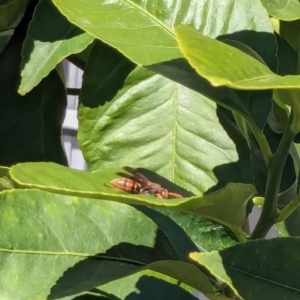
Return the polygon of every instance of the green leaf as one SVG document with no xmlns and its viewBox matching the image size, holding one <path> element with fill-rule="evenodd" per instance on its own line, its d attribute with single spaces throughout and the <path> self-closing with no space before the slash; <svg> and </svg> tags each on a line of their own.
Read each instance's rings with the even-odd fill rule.
<svg viewBox="0 0 300 300">
<path fill-rule="evenodd" d="M 106 186 L 110 181 L 116 177 L 113 170 L 105 170 L 91 173 L 68 168 L 54 163 L 25 163 L 12 166 L 9 172 L 11 179 L 19 186 L 30 188 L 37 188 L 56 193 L 70 195 L 100 199 L 111 200 L 125 203 L 136 204 L 150 205 L 173 208 L 184 210 L 192 210 L 200 214 L 201 207 L 212 205 L 216 206 L 216 200 L 223 201 L 231 201 L 232 197 L 242 198 L 240 201 L 244 201 L 255 193 L 255 190 L 251 184 L 234 183 L 228 184 L 225 188 L 210 194 L 203 196 L 195 196 L 187 198 L 162 200 L 154 197 L 129 194 Z M 205 215 L 220 214 L 217 212 L 205 211 Z M 36 174 L 43 174 L 43 176 L 36 177 Z M 234 195 L 235 192 L 239 195 Z"/>
<path fill-rule="evenodd" d="M 278 299 L 298 299 L 300 295 L 300 286 L 297 273 L 300 267 L 300 258 L 298 254 L 300 245 L 300 238 L 276 238 L 276 239 L 252 241 L 232 247 L 226 249 L 218 252 L 204 253 L 192 253 L 190 257 L 210 270 L 213 274 L 226 283 L 243 299 L 269 300 Z"/>
<path fill-rule="evenodd" d="M 115 188 L 108 186 L 111 180 L 117 178 L 115 172 L 121 169 L 106 169 L 96 172 L 87 172 L 73 169 L 52 163 L 25 163 L 11 166 L 10 173 L 12 180 L 20 186 L 30 188 L 37 188 L 56 193 L 70 195 L 99 199 L 102 199 L 116 201 L 124 203 L 137 204 L 152 205 L 156 206 L 179 207 L 188 209 L 190 207 L 211 205 L 211 203 L 207 203 L 205 200 L 199 201 L 202 196 L 195 196 L 190 198 L 161 200 L 151 196 L 129 194 Z M 44 175 L 37 177 L 36 174 L 42 174 Z M 192 202 L 188 201 L 193 198 Z"/>
<path fill-rule="evenodd" d="M 256 191 L 254 187 L 250 184 L 232 183 L 220 190 L 204 196 L 196 196 L 187 198 L 170 200 L 163 200 L 152 197 L 132 195 L 133 194 L 122 194 L 115 192 L 110 188 L 105 186 L 114 176 L 112 170 L 106 170 L 92 173 L 70 169 L 62 166 L 50 163 L 26 163 L 13 166 L 10 171 L 10 176 L 14 182 L 23 187 L 37 188 L 56 193 L 116 201 L 124 203 L 146 205 L 179 209 L 214 220 L 228 227 L 233 231 L 240 241 L 244 241 L 245 235 L 241 228 L 246 216 L 246 202 L 255 195 Z M 43 172 L 43 176 L 36 178 L 36 174 Z M 213 206 L 207 210 L 206 206 Z M 56 174 L 60 174 L 59 178 Z"/>
<path fill-rule="evenodd" d="M 290 21 L 298 19 L 300 19 L 300 5 L 298 0 L 261 0 L 261 1 L 263 5 L 266 9 L 269 15 L 274 17 L 280 20 Z"/>
<path fill-rule="evenodd" d="M 117 49 L 132 60 L 140 64 L 145 65 L 154 71 L 197 91 L 224 106 L 250 116 L 253 108 L 253 102 L 260 103 L 262 99 L 256 94 L 243 93 L 238 95 L 228 90 L 214 90 L 205 80 L 201 81 L 195 72 L 189 73 L 189 67 L 182 63 L 183 58 L 174 39 L 174 26 L 188 22 L 198 30 L 212 37 L 224 36 L 228 39 L 235 39 L 248 44 L 267 62 L 274 68 L 276 68 L 275 54 L 276 50 L 275 38 L 270 34 L 266 36 L 265 32 L 274 32 L 265 10 L 259 0 L 247 1 L 224 2 L 216 7 L 211 1 L 205 0 L 200 9 L 194 0 L 176 0 L 171 8 L 164 2 L 157 4 L 155 0 L 145 1 L 124 1 L 120 2 L 94 1 L 89 2 L 90 6 L 88 10 L 82 1 L 59 0 L 54 2 L 60 10 L 70 21 L 106 43 Z M 260 107 L 259 111 L 264 115 L 270 112 Z M 118 16 L 118 23 L 110 16 Z M 263 41 L 259 36 L 262 31 L 264 35 Z M 258 123 L 260 124 L 265 122 L 264 118 Z M 100 20 L 98 14 L 102 15 Z"/>
<path fill-rule="evenodd" d="M 55 66 L 70 54 L 80 52 L 86 48 L 93 40 L 92 36 L 84 32 L 67 21 L 65 17 L 60 14 L 57 9 L 50 0 L 41 0 L 36 9 L 28 31 L 28 35 L 25 41 L 22 55 L 23 57 L 21 69 L 21 81 L 18 92 L 23 95 L 30 91 L 34 87 L 55 68 Z"/>
<path fill-rule="evenodd" d="M 148 11 L 141 0 L 140 4 L 131 1 L 113 2 L 108 3 L 104 0 L 100 1 L 90 1 L 88 6 L 82 1 L 71 1 L 59 0 L 53 2 L 66 17 L 73 23 L 87 32 L 119 50 L 126 55 L 132 60 L 141 64 L 149 64 L 153 62 L 153 57 L 158 63 L 172 58 L 181 56 L 172 33 L 172 29 L 166 24 L 160 21 L 156 7 L 149 5 Z M 174 14 L 164 2 L 160 7 L 162 16 L 166 17 Z M 116 16 L 120 21 L 116 22 Z"/>
<path fill-rule="evenodd" d="M 144 167 L 155 171 L 195 194 L 203 193 L 209 189 L 218 190 L 229 182 L 251 182 L 249 175 L 249 154 L 247 146 L 230 116 L 205 97 L 178 84 L 143 68 L 138 66 L 127 78 L 123 87 L 112 101 L 107 102 L 103 105 L 95 107 L 80 105 L 78 114 L 79 122 L 79 129 L 78 138 L 85 158 L 91 170 L 97 170 L 105 168 L 119 168 L 125 165 L 137 167 Z M 229 137 L 226 130 L 231 132 Z"/>
<path fill-rule="evenodd" d="M 289 75 L 284 77 L 277 75 L 271 71 L 268 67 L 252 57 L 226 44 L 203 35 L 188 25 L 180 25 L 175 30 L 180 49 L 184 54 L 190 63 L 202 77 L 206 78 L 214 87 L 223 86 L 227 86 L 233 88 L 245 90 L 258 90 L 278 88 L 283 89 L 287 89 L 298 88 L 300 83 L 300 76 L 293 76 Z"/>
<path fill-rule="evenodd" d="M 161 273 L 159 277 L 164 280 L 170 281 L 179 280 L 207 294 L 214 294 L 213 287 L 204 274 L 195 266 L 187 263 L 172 261 L 150 262 L 166 258 L 177 258 L 175 253 L 170 246 L 169 241 L 149 219 L 129 206 L 104 201 L 98 202 L 80 198 L 60 196 L 33 190 L 29 191 L 19 190 L 0 194 L 1 218 L 0 227 L 5 225 L 6 233 L 1 242 L 2 248 L 0 252 L 5 268 L 11 268 L 10 262 L 19 265 L 17 269 L 3 274 L 1 282 L 9 281 L 11 276 L 18 276 L 28 264 L 34 264 L 35 268 L 25 277 L 29 283 L 35 273 L 39 271 L 39 278 L 34 280 L 34 286 L 42 285 L 44 289 L 39 289 L 39 294 L 30 294 L 34 289 L 32 284 L 20 290 L 14 291 L 14 285 L 4 291 L 17 300 L 19 292 L 31 299 L 39 299 L 51 289 L 50 296 L 55 299 L 91 288 L 96 284 L 105 283 L 142 269 L 153 271 Z M 161 296 L 165 294 L 160 286 L 156 292 Z M 50 264 L 52 271 L 50 278 L 47 273 Z M 136 277 L 141 277 L 143 272 L 139 271 Z M 14 232 L 22 224 L 17 234 Z M 10 255 L 14 255 L 14 260 L 10 259 Z M 106 226 L 114 221 L 114 225 Z M 29 238 L 25 232 L 30 232 Z M 126 278 L 121 281 L 129 282 Z M 62 222 L 68 226 L 61 226 Z"/>
<path fill-rule="evenodd" d="M 1 138 L 0 151 L 0 165 L 9 166 L 21 161 L 53 161 L 67 165 L 67 159 L 61 141 L 61 133 L 66 105 L 66 94 L 65 89 L 58 75 L 55 71 L 51 72 L 35 89 L 23 97 L 18 94 L 16 89 L 20 81 L 19 66 L 20 68 L 22 43 L 26 36 L 26 32 L 30 16 L 26 14 L 17 28 L 9 43 L 0 55 L 0 104 L 1 108 L 0 113 L 0 134 Z"/>
<path fill-rule="evenodd" d="M 15 299 L 44 299 L 48 297 L 54 299 L 81 292 L 133 273 L 153 262 L 160 260 L 177 260 L 178 257 L 167 238 L 153 222 L 143 214 L 132 207 L 124 204 L 57 195 L 37 190 L 14 190 L 0 193 L 0 228 L 6 232 L 0 238 L 0 265 L 1 269 L 0 292 L 0 298 Z M 152 268 L 167 273 L 172 269 L 176 273 L 176 261 L 173 267 L 167 262 Z M 192 268 L 194 275 L 201 276 L 201 271 L 190 264 L 184 264 L 188 269 Z M 195 278 L 191 275 L 187 281 L 192 281 L 199 286 L 200 282 L 196 283 Z M 203 284 L 208 288 L 207 279 Z"/>
<path fill-rule="evenodd" d="M 191 0 L 175 0 L 172 5 L 163 1 L 158 4 L 156 0 L 116 1 L 94 0 L 90 1 L 87 7 L 85 0 L 79 0 L 75 2 L 71 0 L 53 0 L 54 3 L 65 16 L 73 23 L 87 32 L 117 49 L 135 62 L 142 65 L 146 65 L 173 60 L 171 59 L 182 57 L 174 37 L 174 27 L 182 23 L 189 23 L 202 32 L 214 37 L 219 35 L 236 31 L 254 28 L 258 31 L 266 31 L 267 25 L 271 30 L 271 25 L 266 22 L 268 17 L 260 2 L 256 0 L 252 1 L 236 1 L 233 3 L 225 2 L 220 5 L 215 6 L 213 2 L 207 0 L 203 2 L 201 6 L 197 6 L 197 1 Z M 226 26 L 222 25 L 226 22 Z"/>
</svg>

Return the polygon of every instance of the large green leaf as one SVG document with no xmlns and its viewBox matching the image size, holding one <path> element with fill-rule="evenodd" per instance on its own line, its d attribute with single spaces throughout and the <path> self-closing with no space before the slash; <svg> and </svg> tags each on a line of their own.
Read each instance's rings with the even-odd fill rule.
<svg viewBox="0 0 300 300">
<path fill-rule="evenodd" d="M 269 300 L 278 299 L 298 299 L 300 296 L 300 284 L 297 276 L 300 265 L 299 249 L 300 245 L 300 238 L 276 238 L 276 239 L 252 241 L 232 247 L 226 249 L 218 252 L 204 253 L 192 253 L 190 257 L 206 267 L 215 275 L 230 286 L 243 299 Z"/>
<path fill-rule="evenodd" d="M 160 5 L 161 17 L 154 15 L 160 13 L 151 2 L 146 6 L 144 1 L 115 1 L 108 3 L 105 1 L 90 1 L 88 6 L 82 1 L 63 1 L 52 1 L 59 9 L 70 21 L 89 33 L 118 49 L 134 61 L 145 65 L 153 63 L 155 58 L 155 62 L 161 62 L 172 58 L 181 56 L 172 32 L 172 28 L 162 21 L 174 16 L 174 12 L 164 3 Z M 178 4 L 183 1 L 177 1 Z"/>
<path fill-rule="evenodd" d="M 191 27 L 186 25 L 181 25 L 176 28 L 177 39 L 181 50 L 187 58 L 189 62 L 196 70 L 200 75 L 210 81 L 213 86 L 227 86 L 233 88 L 245 90 L 252 90 L 273 89 L 277 88 L 284 89 L 294 89 L 299 88 L 300 80 L 300 76 L 291 76 L 293 75 L 281 76 L 277 75 L 271 71 L 268 67 L 252 57 L 226 44 L 203 35 Z"/>
<path fill-rule="evenodd" d="M 86 33 L 67 21 L 65 17 L 60 14 L 50 0 L 41 0 L 36 9 L 28 31 L 28 35 L 25 41 L 22 54 L 23 58 L 21 70 L 22 79 L 18 90 L 21 95 L 23 95 L 28 92 L 39 83 L 42 79 L 48 75 L 51 70 L 61 61 L 70 54 L 79 52 L 86 48 L 93 40 L 92 36 Z"/>
<path fill-rule="evenodd" d="M 271 26 L 266 23 L 267 19 L 267 15 L 259 0 L 248 2 L 237 0 L 229 2 L 209 1 L 210 0 L 203 1 L 200 6 L 197 0 L 177 0 L 170 4 L 163 1 L 158 4 L 155 0 L 114 1 L 96 0 L 89 1 L 88 7 L 84 0 L 80 0 L 75 2 L 71 0 L 54 0 L 53 2 L 59 9 L 70 21 L 91 34 L 118 49 L 132 60 L 143 65 L 147 65 L 170 60 L 181 56 L 180 52 L 175 41 L 173 29 L 179 24 L 183 23 L 187 23 L 191 24 L 202 32 L 214 37 L 218 35 L 240 30 L 249 29 L 253 26 L 258 31 L 266 30 L 268 25 L 271 30 Z M 225 27 L 223 21 L 227 21 Z M 209 24 L 206 20 L 210 20 Z"/>
<path fill-rule="evenodd" d="M 29 11 L 16 29 L 14 34 L 9 43 L 0 55 L 0 140 L 0 164 L 8 166 L 21 161 L 53 161 L 66 165 L 67 161 L 61 141 L 61 135 L 62 125 L 65 113 L 66 103 L 66 94 L 65 89 L 58 75 L 55 71 L 51 72 L 38 86 L 24 97 L 20 96 L 16 90 L 20 81 L 19 67 L 20 69 L 22 43 L 26 36 L 27 27 L 31 17 Z"/>
<path fill-rule="evenodd" d="M 198 201 L 204 196 L 195 196 L 190 198 L 161 200 L 151 196 L 130 194 L 109 186 L 111 180 L 119 176 L 114 174 L 121 169 L 108 169 L 96 172 L 89 172 L 77 170 L 51 163 L 25 163 L 12 166 L 9 172 L 12 179 L 19 186 L 29 188 L 37 188 L 56 193 L 70 195 L 99 199 L 111 200 L 126 203 L 173 207 L 185 207 L 185 208 L 212 205 L 205 201 Z M 36 176 L 36 174 L 42 174 L 43 176 Z M 195 200 L 190 201 L 191 198 Z M 243 184 L 241 186 L 247 186 Z"/>
<path fill-rule="evenodd" d="M 106 170 L 92 173 L 70 169 L 62 166 L 50 163 L 27 163 L 14 166 L 10 169 L 10 175 L 13 181 L 22 187 L 39 188 L 44 190 L 61 194 L 71 195 L 116 201 L 124 203 L 146 205 L 170 208 L 187 212 L 208 218 L 224 225 L 230 228 L 240 241 L 245 241 L 245 235 L 241 228 L 246 216 L 246 204 L 256 193 L 255 189 L 251 184 L 231 183 L 221 190 L 202 196 L 196 196 L 188 198 L 169 200 L 159 200 L 153 197 L 140 196 L 124 193 L 119 193 L 114 189 L 104 186 L 115 176 L 112 170 Z M 177 216 L 173 214 L 171 217 L 179 223 L 184 219 L 182 224 L 186 224 L 186 218 L 188 218 L 188 224 L 198 222 L 198 220 L 188 216 Z M 43 172 L 43 176 L 36 178 L 36 174 Z M 188 232 L 186 225 L 183 228 Z M 206 206 L 212 206 L 211 210 Z"/>
<path fill-rule="evenodd" d="M 123 87 L 113 100 L 97 107 L 80 106 L 78 116 L 80 124 L 78 138 L 86 160 L 91 170 L 96 170 L 104 168 L 119 168 L 125 165 L 148 168 L 159 173 L 174 182 L 196 194 L 202 193 L 213 187 L 220 188 L 229 182 L 252 182 L 249 173 L 248 148 L 231 117 L 216 107 L 216 105 L 201 95 L 158 75 L 139 67 L 128 76 Z M 227 134 L 226 130 L 230 131 L 230 139 Z"/>
<path fill-rule="evenodd" d="M 236 197 L 241 203 L 254 195 L 255 190 L 251 184 L 234 183 L 228 184 L 225 188 L 210 194 L 179 199 L 173 199 L 163 200 L 148 196 L 129 194 L 110 187 L 105 186 L 117 176 L 113 173 L 118 170 L 108 169 L 96 172 L 88 172 L 71 169 L 54 163 L 24 163 L 12 166 L 9 172 L 11 179 L 19 186 L 29 188 L 37 188 L 56 193 L 77 196 L 116 201 L 125 203 L 136 204 L 150 205 L 173 208 L 184 210 L 191 210 L 198 214 L 202 207 L 213 205 L 217 208 L 220 205 L 215 202 L 228 201 L 229 204 Z M 210 213 L 206 212 L 207 215 L 215 213 L 218 214 L 221 213 L 216 211 Z M 36 174 L 42 174 L 42 176 L 36 176 Z"/>
<path fill-rule="evenodd" d="M 226 107 L 233 109 L 247 116 L 251 115 L 251 109 L 253 110 L 253 103 L 249 104 L 249 97 L 253 101 L 262 102 L 260 96 L 256 94 L 243 93 L 237 94 L 227 90 L 215 90 L 205 81 L 199 79 L 195 72 L 189 72 L 189 67 L 182 63 L 183 58 L 174 42 L 174 34 L 173 29 L 176 25 L 187 22 L 201 32 L 213 37 L 226 35 L 226 38 L 239 40 L 246 43 L 257 52 L 272 68 L 276 69 L 275 53 L 276 45 L 273 34 L 266 34 L 266 32 L 274 32 L 265 10 L 258 0 L 245 2 L 240 0 L 219 3 L 215 6 L 214 1 L 205 0 L 200 8 L 196 0 L 180 0 L 174 1 L 172 6 L 168 6 L 165 2 L 158 3 L 154 1 L 124 1 L 120 2 L 90 1 L 90 7 L 85 11 L 85 5 L 82 6 L 80 1 L 75 3 L 71 1 L 59 0 L 54 2 L 62 12 L 72 22 L 96 37 L 116 48 L 132 60 L 145 65 L 155 71 L 203 94 Z M 261 106 L 259 110 L 264 115 L 269 114 L 268 106 L 263 110 Z M 118 16 L 118 23 L 110 16 Z M 262 118 L 258 124 L 264 123 L 266 119 Z M 263 32 L 264 37 L 262 39 L 258 32 Z M 102 15 L 100 20 L 98 14 Z"/>
<path fill-rule="evenodd" d="M 0 296 L 12 299 L 44 299 L 48 297 L 55 299 L 65 296 L 75 294 L 109 282 L 144 269 L 149 269 L 175 278 L 179 278 L 188 284 L 205 292 L 212 293 L 213 289 L 205 275 L 196 267 L 191 264 L 161 260 L 178 260 L 176 252 L 163 232 L 147 217 L 132 207 L 124 204 L 57 195 L 36 190 L 15 190 L 0 193 L 0 226 L 5 232 L 0 238 L 1 273 Z M 159 275 L 165 280 L 170 281 L 165 276 Z"/>
</svg>

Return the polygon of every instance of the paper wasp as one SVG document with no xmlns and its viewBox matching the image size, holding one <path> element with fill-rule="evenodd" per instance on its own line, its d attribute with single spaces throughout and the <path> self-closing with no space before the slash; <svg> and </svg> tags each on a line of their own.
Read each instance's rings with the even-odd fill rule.
<svg viewBox="0 0 300 300">
<path fill-rule="evenodd" d="M 119 172 L 116 174 L 122 177 L 118 178 L 111 181 L 113 187 L 123 190 L 129 193 L 136 194 L 151 195 L 155 197 L 160 199 L 175 198 L 183 198 L 180 194 L 170 192 L 157 183 L 154 183 L 149 180 L 142 174 L 135 169 L 125 166 L 123 169 L 131 174 Z"/>
</svg>

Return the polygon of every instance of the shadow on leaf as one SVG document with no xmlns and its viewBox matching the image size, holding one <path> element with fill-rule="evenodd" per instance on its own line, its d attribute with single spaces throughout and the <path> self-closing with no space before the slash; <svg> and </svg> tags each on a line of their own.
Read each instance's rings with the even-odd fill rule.
<svg viewBox="0 0 300 300">
<path fill-rule="evenodd" d="M 157 278 L 143 275 L 139 280 L 136 285 L 137 290 L 139 291 L 130 293 L 124 300 L 154 300 L 152 299 L 161 300 L 169 299 L 176 300 L 196 300 L 197 298 L 185 290 L 178 286 Z"/>
<path fill-rule="evenodd" d="M 166 239 L 161 230 L 158 230 L 155 243 L 153 248 L 141 245 L 135 245 L 128 243 L 122 243 L 112 247 L 104 253 L 100 253 L 96 255 L 85 258 L 67 270 L 63 274 L 52 288 L 50 293 L 47 299 L 55 299 L 64 297 L 86 291 L 114 280 L 127 276 L 136 272 L 150 263 L 161 260 L 179 260 L 178 256 L 167 239 Z"/>
</svg>

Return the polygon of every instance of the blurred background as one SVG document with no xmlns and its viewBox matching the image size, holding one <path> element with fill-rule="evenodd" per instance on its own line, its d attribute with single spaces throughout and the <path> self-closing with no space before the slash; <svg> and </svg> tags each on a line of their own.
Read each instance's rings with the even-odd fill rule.
<svg viewBox="0 0 300 300">
<path fill-rule="evenodd" d="M 68 95 L 68 101 L 66 117 L 63 126 L 63 141 L 69 164 L 71 168 L 83 170 L 87 169 L 87 166 L 80 149 L 76 138 L 78 126 L 77 113 L 78 100 L 78 96 Z M 82 82 L 82 76 L 83 72 L 78 68 L 72 64 L 67 61 L 64 61 L 63 64 L 66 82 L 66 87 L 71 88 L 81 88 Z"/>
</svg>

